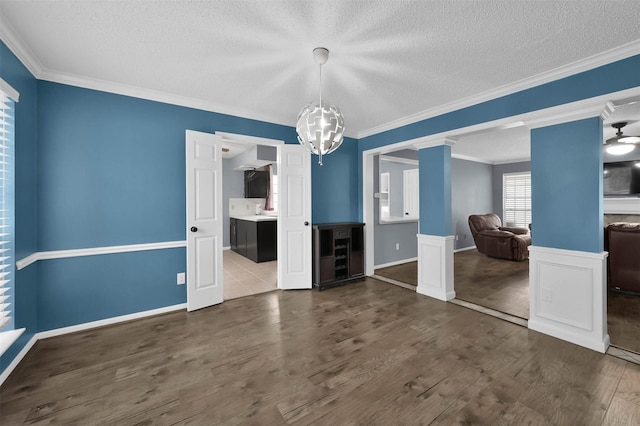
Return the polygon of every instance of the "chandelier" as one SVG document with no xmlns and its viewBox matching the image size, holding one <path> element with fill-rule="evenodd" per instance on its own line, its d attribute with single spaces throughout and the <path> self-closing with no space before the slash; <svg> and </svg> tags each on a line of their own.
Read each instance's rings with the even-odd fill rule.
<svg viewBox="0 0 640 426">
<path fill-rule="evenodd" d="M 329 54 L 329 50 L 322 47 L 318 47 L 313 50 L 313 57 L 315 62 L 319 64 L 320 86 L 319 103 L 311 103 L 304 107 L 300 112 L 297 119 L 296 129 L 299 143 L 303 146 L 310 152 L 319 156 L 319 165 L 323 164 L 322 157 L 336 150 L 341 144 L 343 140 L 344 126 L 344 119 L 340 110 L 334 105 L 325 105 L 322 101 L 322 65 L 327 62 Z"/>
</svg>

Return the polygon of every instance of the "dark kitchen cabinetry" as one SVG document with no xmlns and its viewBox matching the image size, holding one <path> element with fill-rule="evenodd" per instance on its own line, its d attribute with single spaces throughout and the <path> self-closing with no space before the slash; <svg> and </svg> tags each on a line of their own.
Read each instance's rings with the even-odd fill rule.
<svg viewBox="0 0 640 426">
<path fill-rule="evenodd" d="M 277 221 L 253 221 L 231 218 L 230 221 L 230 242 L 231 250 L 258 263 L 262 262 L 277 260 Z"/>
<path fill-rule="evenodd" d="M 321 290 L 363 279 L 364 275 L 364 223 L 334 223 L 332 224 L 313 224 L 313 285 Z"/>
<path fill-rule="evenodd" d="M 269 193 L 270 181 L 270 175 L 269 171 L 258 171 L 252 170 L 244 172 L 244 185 L 245 183 L 244 194 L 244 198 L 267 198 Z"/>
</svg>

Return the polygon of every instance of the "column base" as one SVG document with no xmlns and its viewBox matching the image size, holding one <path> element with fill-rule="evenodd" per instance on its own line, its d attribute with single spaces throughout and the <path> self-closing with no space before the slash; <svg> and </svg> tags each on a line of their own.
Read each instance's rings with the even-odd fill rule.
<svg viewBox="0 0 640 426">
<path fill-rule="evenodd" d="M 418 284 L 416 292 L 420 294 L 438 299 L 438 300 L 447 301 L 455 298 L 453 274 L 454 236 L 448 236 L 444 237 L 431 235 L 417 234 L 418 250 Z"/>
</svg>

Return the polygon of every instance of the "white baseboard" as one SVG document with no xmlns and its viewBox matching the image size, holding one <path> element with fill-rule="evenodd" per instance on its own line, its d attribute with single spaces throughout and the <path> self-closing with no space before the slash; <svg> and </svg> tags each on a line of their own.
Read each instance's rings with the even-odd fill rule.
<svg viewBox="0 0 640 426">
<path fill-rule="evenodd" d="M 601 353 L 606 353 L 610 343 L 610 339 L 608 334 L 601 340 L 589 338 L 579 333 L 575 333 L 561 325 L 550 324 L 547 322 L 542 322 L 536 319 L 528 319 L 528 329 L 535 331 L 581 346 Z"/>
<path fill-rule="evenodd" d="M 186 303 L 166 307 L 119 316 L 91 322 L 36 333 L 9 365 L 0 376 L 0 387 L 24 357 L 38 340 L 62 335 L 118 323 L 166 313 L 182 309 L 186 309 Z"/>
<path fill-rule="evenodd" d="M 37 335 L 34 335 L 18 354 L 16 356 L 13 360 L 5 369 L 0 376 L 0 387 L 19 364 L 33 346 L 34 346 L 38 339 Z"/>
<path fill-rule="evenodd" d="M 36 336 L 41 339 L 62 335 L 104 326 L 110 325 L 141 318 L 157 315 L 182 309 L 186 309 L 186 303 L 184 303 L 150 310 L 138 312 L 134 313 L 105 319 L 56 329 L 49 330 L 37 333 Z"/>
<path fill-rule="evenodd" d="M 374 265 L 374 269 L 380 269 L 382 268 L 394 266 L 411 262 L 419 260 L 417 259 L 419 258 L 416 257 L 412 258 L 404 259 L 400 260 L 386 263 L 377 265 Z"/>
</svg>

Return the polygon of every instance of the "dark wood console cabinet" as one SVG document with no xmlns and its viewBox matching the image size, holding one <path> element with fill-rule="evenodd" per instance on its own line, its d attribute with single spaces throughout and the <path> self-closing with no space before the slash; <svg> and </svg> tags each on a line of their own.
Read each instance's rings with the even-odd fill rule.
<svg viewBox="0 0 640 426">
<path fill-rule="evenodd" d="M 364 238 L 364 223 L 337 223 L 313 224 L 313 286 L 320 290 L 364 279 L 364 261 L 365 257 Z"/>
</svg>

